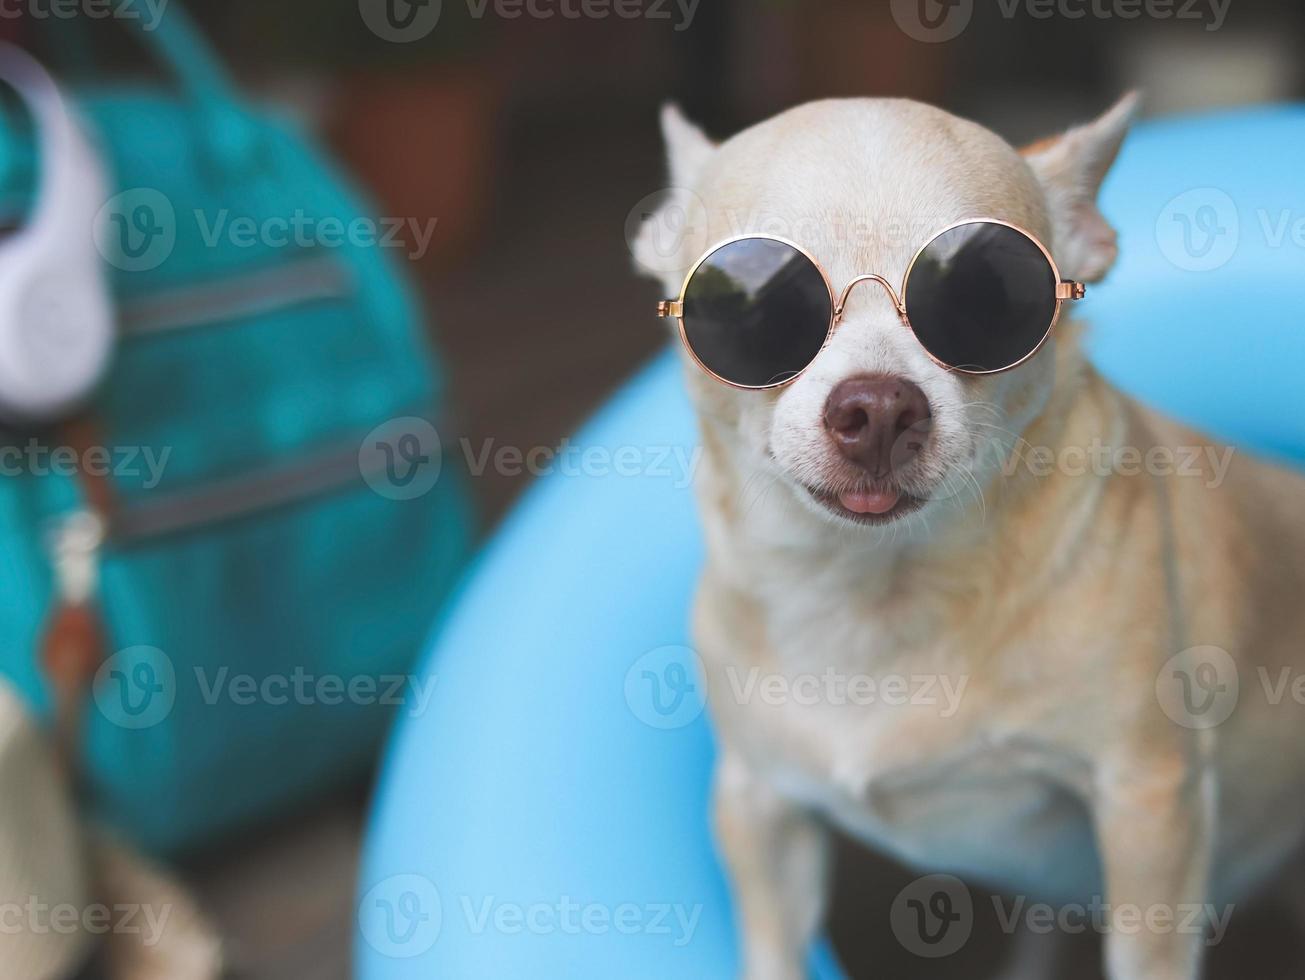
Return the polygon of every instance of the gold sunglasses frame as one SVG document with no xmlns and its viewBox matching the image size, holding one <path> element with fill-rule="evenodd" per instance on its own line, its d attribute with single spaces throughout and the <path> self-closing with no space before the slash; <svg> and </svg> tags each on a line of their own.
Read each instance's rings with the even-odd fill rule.
<svg viewBox="0 0 1305 980">
<path fill-rule="evenodd" d="M 946 370 L 973 376 L 993 375 L 1014 369 L 1034 357 L 1050 337 L 1059 320 L 1064 302 L 1084 299 L 1087 286 L 1082 282 L 1062 279 L 1057 264 L 1048 249 L 1034 234 L 1019 225 L 993 218 L 979 217 L 960 220 L 933 233 L 914 255 L 906 270 L 900 291 L 896 291 L 888 280 L 879 274 L 856 275 L 837 295 L 825 269 L 809 251 L 797 243 L 780 236 L 765 234 L 745 234 L 726 239 L 708 248 L 686 274 L 677 299 L 659 301 L 656 308 L 658 317 L 673 317 L 677 320 L 681 343 L 698 367 L 717 381 L 735 389 L 758 391 L 774 389 L 791 383 L 803 374 L 830 342 L 842 318 L 848 298 L 858 283 L 877 281 L 887 292 L 900 319 L 920 342 L 906 312 L 905 299 L 911 276 L 920 257 L 939 238 L 956 229 L 975 224 L 990 224 L 1009 228 L 1023 235 L 1039 249 L 1050 267 L 1055 285 L 1055 308 L 1045 332 L 1030 352 L 1009 366 L 986 370 L 976 370 L 953 366 L 938 359 L 921 342 L 921 347 L 933 362 Z M 825 337 L 820 349 L 807 365 L 787 379 L 767 385 L 743 385 L 721 377 L 703 363 L 689 343 L 683 315 L 685 297 L 689 283 L 702 264 L 723 247 L 741 241 L 754 239 L 775 241 L 795 250 L 808 259 L 821 275 L 829 294 L 831 314 Z"/>
</svg>

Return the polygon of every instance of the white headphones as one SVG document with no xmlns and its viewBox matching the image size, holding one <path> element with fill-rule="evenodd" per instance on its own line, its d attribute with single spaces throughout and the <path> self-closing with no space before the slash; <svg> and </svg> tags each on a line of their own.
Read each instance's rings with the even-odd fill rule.
<svg viewBox="0 0 1305 980">
<path fill-rule="evenodd" d="M 80 130 L 53 79 L 37 61 L 17 47 L 0 42 L 0 79 L 17 93 L 34 119 L 40 177 L 35 200 L 24 226 L 0 242 L 0 420 L 7 422 L 47 422 L 67 412 L 94 387 L 106 367 L 113 343 L 114 313 L 101 256 L 95 244 L 94 225 L 107 196 L 104 170 L 87 137 Z"/>
</svg>

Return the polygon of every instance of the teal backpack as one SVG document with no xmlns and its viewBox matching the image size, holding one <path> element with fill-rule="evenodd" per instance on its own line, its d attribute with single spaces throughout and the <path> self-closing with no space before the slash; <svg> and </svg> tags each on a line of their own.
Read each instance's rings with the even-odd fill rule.
<svg viewBox="0 0 1305 980">
<path fill-rule="evenodd" d="M 266 815 L 365 769 L 395 711 L 419 712 L 427 694 L 409 680 L 409 669 L 468 550 L 471 524 L 459 474 L 442 462 L 438 437 L 444 390 L 415 307 L 353 193 L 292 126 L 242 107 L 203 43 L 173 3 L 153 32 L 139 32 L 181 83 L 177 96 L 153 88 L 73 90 L 77 110 L 103 156 L 113 193 L 98 229 L 117 306 L 119 330 L 114 360 L 90 407 L 75 423 L 40 430 L 0 429 L 0 449 L 24 465 L 0 477 L 0 669 L 42 716 L 60 722 L 93 813 L 151 851 L 172 853 Z M 19 208 L 35 192 L 31 126 L 10 112 L 0 134 L 0 205 Z M 90 602 L 69 600 L 69 580 L 93 581 Z"/>
</svg>

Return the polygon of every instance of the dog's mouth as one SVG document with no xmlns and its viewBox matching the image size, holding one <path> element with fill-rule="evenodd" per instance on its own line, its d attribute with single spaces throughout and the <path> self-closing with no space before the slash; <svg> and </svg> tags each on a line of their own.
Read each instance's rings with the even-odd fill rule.
<svg viewBox="0 0 1305 980">
<path fill-rule="evenodd" d="M 871 486 L 838 492 L 834 492 L 805 485 L 806 492 L 825 509 L 842 518 L 859 524 L 872 525 L 887 524 L 919 509 L 927 501 L 890 486 Z"/>
</svg>

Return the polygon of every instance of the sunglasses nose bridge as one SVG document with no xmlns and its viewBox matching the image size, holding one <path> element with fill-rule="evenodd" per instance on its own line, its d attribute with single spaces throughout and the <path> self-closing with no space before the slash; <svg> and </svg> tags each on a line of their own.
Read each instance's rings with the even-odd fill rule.
<svg viewBox="0 0 1305 980">
<path fill-rule="evenodd" d="M 853 278 L 842 291 L 834 310 L 834 319 L 835 323 L 839 322 L 843 316 L 848 298 L 855 287 L 864 282 L 874 281 L 880 284 L 888 294 L 898 315 L 904 320 L 906 319 L 906 311 L 902 300 L 891 283 L 882 276 L 877 274 L 865 274 Z"/>
</svg>

